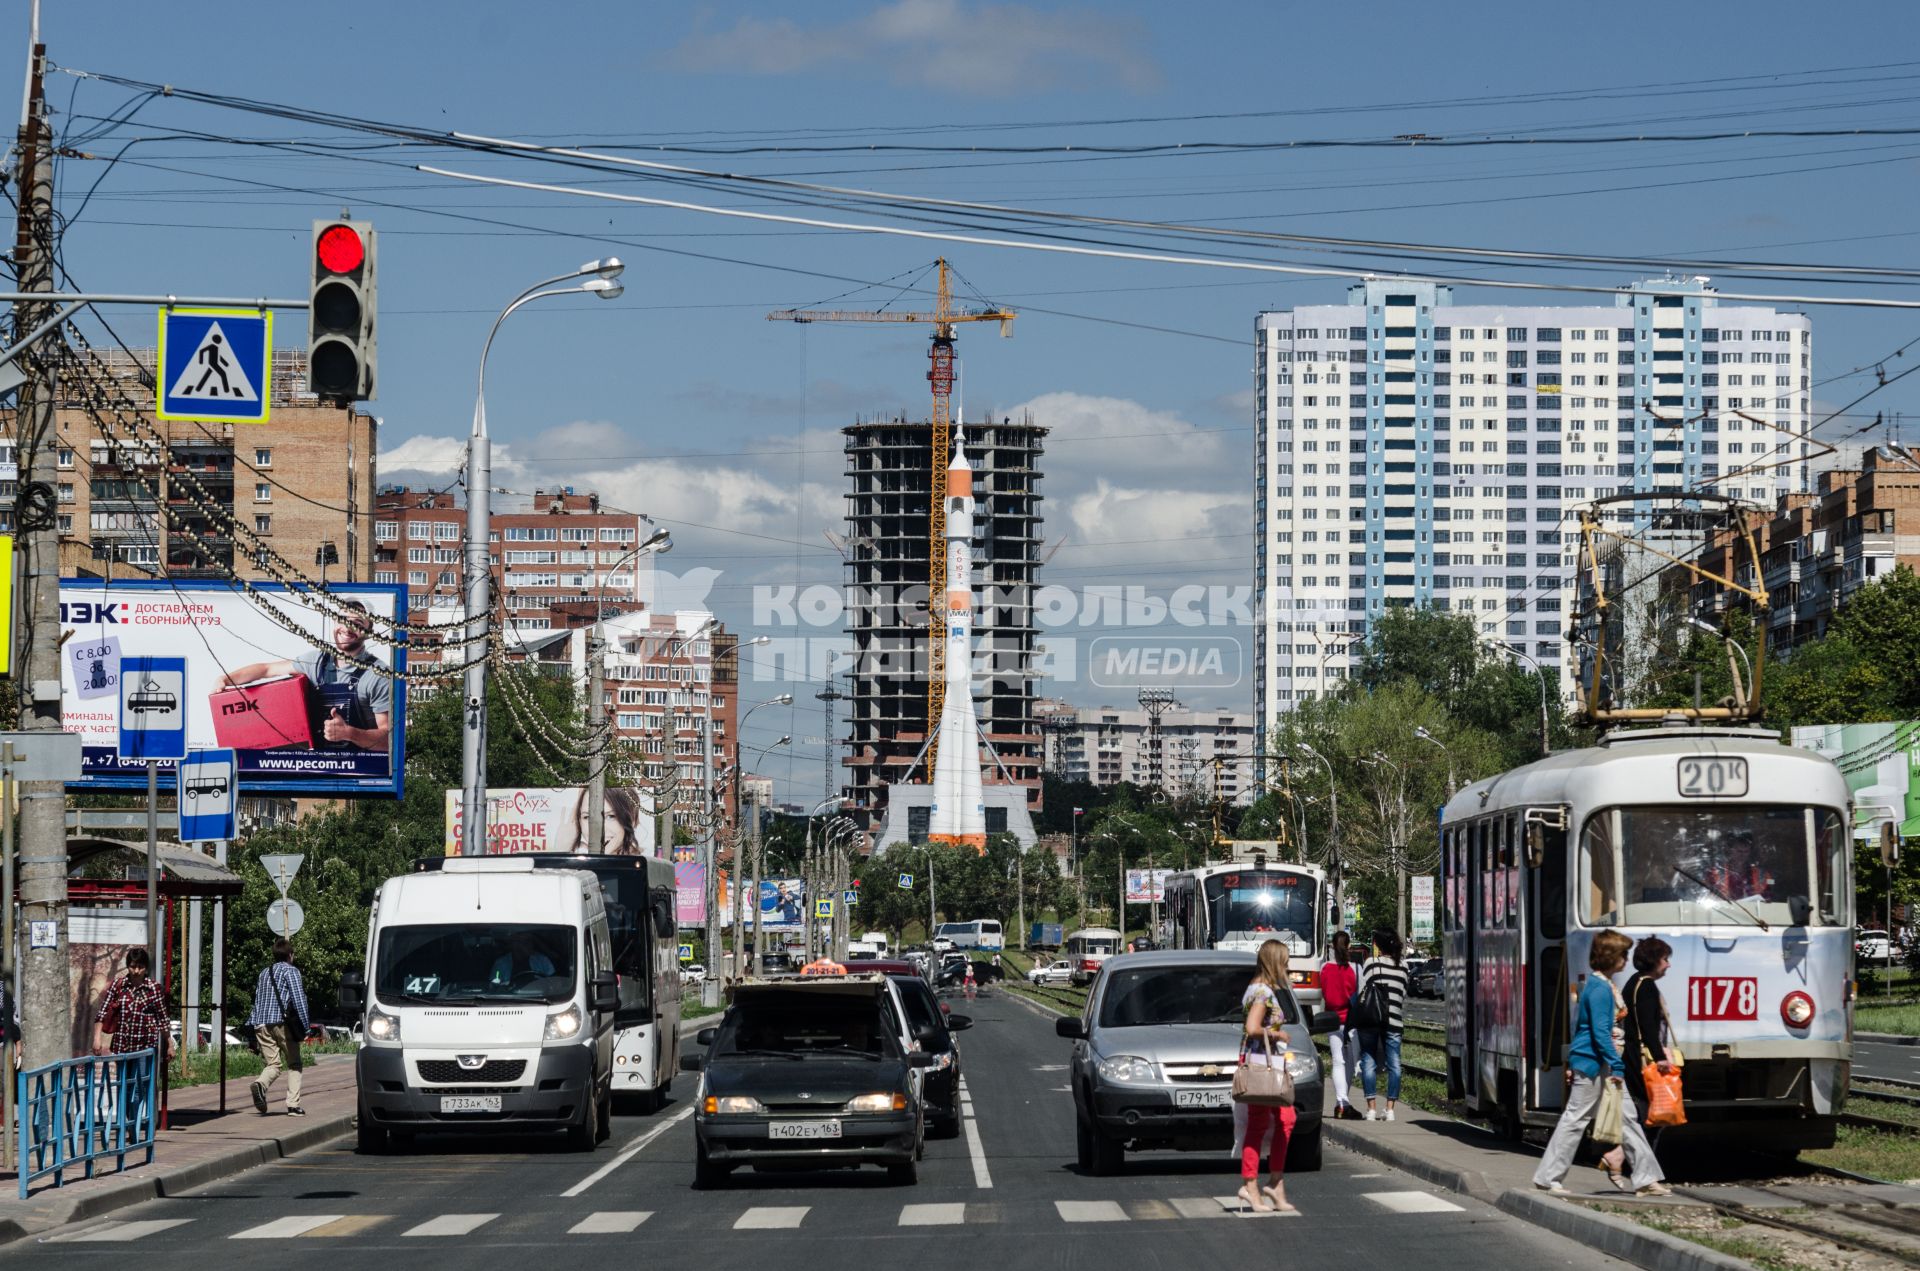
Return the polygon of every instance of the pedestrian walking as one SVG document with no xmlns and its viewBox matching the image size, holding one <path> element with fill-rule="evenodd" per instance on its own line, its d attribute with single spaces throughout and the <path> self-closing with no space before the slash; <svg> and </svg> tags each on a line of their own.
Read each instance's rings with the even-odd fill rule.
<svg viewBox="0 0 1920 1271">
<path fill-rule="evenodd" d="M 1284 1196 L 1284 1165 L 1296 1118 L 1295 1107 L 1235 1102 L 1234 1111 L 1243 1183 L 1238 1193 L 1251 1212 L 1296 1212 Z M 1266 940 L 1258 949 L 1256 973 L 1242 997 L 1244 1021 L 1241 1062 L 1250 1064 L 1285 1065 L 1287 1038 L 1279 993 L 1289 982 L 1289 953 L 1279 940 Z M 1269 1176 L 1264 1188 L 1257 1183 L 1263 1145 L 1266 1149 Z"/>
<path fill-rule="evenodd" d="M 1374 1013 L 1377 1023 L 1370 1019 L 1359 1031 L 1360 1070 L 1367 1107 L 1363 1119 L 1393 1121 L 1402 1079 L 1401 1053 L 1404 1022 L 1404 1005 L 1410 980 L 1402 961 L 1402 943 L 1396 931 L 1382 929 L 1375 932 L 1372 939 L 1375 955 L 1367 960 L 1360 971 L 1356 998 L 1376 1008 Z M 1385 1112 L 1375 1110 L 1379 1072 L 1385 1068 Z"/>
<path fill-rule="evenodd" d="M 1564 1109 L 1533 1178 L 1534 1187 L 1560 1196 L 1568 1193 L 1563 1183 L 1584 1134 L 1598 1110 L 1604 1088 L 1610 1084 L 1622 1087 L 1625 1063 L 1613 1039 L 1616 995 L 1610 978 L 1624 968 L 1633 940 L 1610 928 L 1595 936 L 1589 954 L 1590 972 L 1576 1002 L 1572 1039 L 1566 1054 L 1572 1082 Z M 1621 1117 L 1622 1147 L 1632 1163 L 1631 1185 L 1638 1196 L 1662 1196 L 1672 1194 L 1662 1181 L 1664 1175 L 1636 1117 Z"/>
<path fill-rule="evenodd" d="M 1347 932 L 1339 931 L 1332 938 L 1332 957 L 1322 966 L 1319 977 L 1324 1006 L 1338 1017 L 1340 1024 L 1328 1037 L 1335 1108 L 1333 1114 L 1336 1119 L 1349 1119 L 1356 1115 L 1349 1100 L 1358 1054 L 1355 1038 L 1346 1027 L 1350 1003 L 1357 989 L 1357 971 L 1351 960 L 1351 938 Z"/>
<path fill-rule="evenodd" d="M 258 1078 L 250 1084 L 252 1103 L 261 1115 L 269 1113 L 268 1092 L 284 1069 L 287 1078 L 286 1113 L 291 1116 L 305 1116 L 301 1103 L 303 1061 L 301 1047 L 310 1024 L 309 1011 L 302 978 L 293 962 L 290 942 L 282 937 L 273 946 L 274 960 L 262 969 L 256 984 L 253 1006 L 247 1021 L 254 1029 L 264 1066 Z"/>
<path fill-rule="evenodd" d="M 96 1015 L 95 1055 L 131 1056 L 146 1051 L 154 1052 L 137 1059 L 120 1059 L 116 1065 L 120 1089 L 120 1108 L 128 1139 L 145 1138 L 140 1124 L 150 1113 L 149 1099 L 156 1074 L 156 1063 L 163 1060 L 169 1021 L 164 992 L 152 976 L 151 958 L 145 947 L 133 947 L 126 953 L 123 973 L 109 984 Z"/>
<path fill-rule="evenodd" d="M 1622 993 L 1627 1010 L 1624 1021 L 1624 1042 L 1622 1050 L 1626 1088 L 1634 1103 L 1635 1118 L 1643 1125 L 1647 1122 L 1649 1099 L 1643 1070 L 1648 1063 L 1654 1063 L 1662 1075 L 1671 1075 L 1675 1066 L 1667 1044 L 1667 1013 L 1658 983 L 1670 969 L 1672 947 L 1656 935 L 1639 939 L 1632 952 L 1634 971 Z M 1649 1141 L 1657 1143 L 1659 1135 L 1657 1128 Z"/>
</svg>

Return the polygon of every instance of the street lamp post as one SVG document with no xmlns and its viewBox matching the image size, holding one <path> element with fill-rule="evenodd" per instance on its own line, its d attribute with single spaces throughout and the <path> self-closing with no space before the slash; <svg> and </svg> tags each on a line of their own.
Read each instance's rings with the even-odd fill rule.
<svg viewBox="0 0 1920 1271">
<path fill-rule="evenodd" d="M 754 712 L 767 705 L 792 705 L 792 694 L 782 694 L 757 704 L 741 715 L 736 728 L 735 743 L 736 753 L 733 776 L 733 807 L 734 909 L 732 938 L 734 978 L 740 978 L 746 971 L 744 943 L 744 915 L 743 904 L 750 900 L 757 913 L 759 864 L 757 855 L 752 867 L 752 890 L 743 895 L 740 884 L 742 871 L 741 798 L 741 780 L 744 768 L 744 756 L 740 753 L 746 722 Z M 756 814 L 754 839 L 758 839 Z M 755 955 L 759 956 L 757 945 Z"/>
<path fill-rule="evenodd" d="M 1344 879 L 1342 867 L 1337 798 L 1337 779 L 1328 759 L 1305 741 L 1296 742 L 1296 749 L 1318 761 L 1327 770 L 1329 781 L 1330 816 L 1328 857 L 1332 882 L 1334 921 L 1336 925 L 1344 923 L 1343 891 Z"/>
<path fill-rule="evenodd" d="M 1406 907 L 1407 875 L 1407 843 L 1390 843 L 1388 845 L 1393 862 L 1396 884 L 1396 929 L 1403 943 L 1407 936 Z M 1392 768 L 1399 780 L 1395 795 L 1395 803 L 1399 813 L 1396 831 L 1405 825 L 1406 772 L 1402 766 L 1377 750 L 1360 762 Z"/>
<path fill-rule="evenodd" d="M 1449 798 L 1458 791 L 1458 786 L 1451 749 L 1433 735 L 1423 726 L 1416 726 L 1413 733 L 1416 738 L 1430 742 L 1440 748 L 1446 757 L 1448 768 L 1447 791 Z"/>
<path fill-rule="evenodd" d="M 465 565 L 467 573 L 467 600 L 464 691 L 465 703 L 462 753 L 463 853 L 484 854 L 487 840 L 486 765 L 487 709 L 485 693 L 489 646 L 492 642 L 490 523 L 491 461 L 484 395 L 484 379 L 490 347 L 503 321 L 520 306 L 537 299 L 570 294 L 594 294 L 605 300 L 618 297 L 624 289 L 617 281 L 625 266 L 616 258 L 590 261 L 573 271 L 544 280 L 518 294 L 496 318 L 486 338 L 479 362 L 475 406 L 465 473 L 468 507 Z M 576 286 L 557 286 L 577 279 L 587 279 Z"/>
<path fill-rule="evenodd" d="M 1535 658 L 1510 644 L 1494 640 L 1483 634 L 1482 639 L 1490 648 L 1504 652 L 1525 662 L 1533 667 L 1540 686 L 1540 703 L 1539 736 L 1541 755 L 1544 759 L 1550 752 L 1550 737 L 1547 680 L 1545 670 Z"/>
<path fill-rule="evenodd" d="M 596 589 L 596 618 L 588 643 L 588 719 L 592 750 L 589 757 L 588 808 L 588 852 L 596 855 L 604 853 L 605 756 L 609 739 L 606 728 L 605 687 L 604 585 Z M 663 554 L 673 549 L 670 533 L 658 529 L 644 541 L 618 559 L 608 570 L 609 575 L 630 560 L 636 561 L 645 554 Z"/>
</svg>

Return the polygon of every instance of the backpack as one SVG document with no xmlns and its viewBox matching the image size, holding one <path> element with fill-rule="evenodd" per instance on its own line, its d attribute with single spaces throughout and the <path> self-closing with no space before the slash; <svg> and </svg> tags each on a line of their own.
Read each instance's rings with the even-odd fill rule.
<svg viewBox="0 0 1920 1271">
<path fill-rule="evenodd" d="M 1376 975 L 1369 977 L 1349 1006 L 1346 1023 L 1348 1029 L 1365 1030 L 1382 1030 L 1388 1027 L 1391 1018 L 1392 998 L 1385 980 Z"/>
</svg>

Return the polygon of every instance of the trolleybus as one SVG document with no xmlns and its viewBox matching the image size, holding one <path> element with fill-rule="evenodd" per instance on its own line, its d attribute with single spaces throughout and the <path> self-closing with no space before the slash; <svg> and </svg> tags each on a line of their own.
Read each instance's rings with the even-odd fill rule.
<svg viewBox="0 0 1920 1271">
<path fill-rule="evenodd" d="M 1499 1119 L 1511 1134 L 1552 1123 L 1563 1106 L 1572 1005 L 1588 971 L 1593 936 L 1610 927 L 1636 939 L 1657 935 L 1673 947 L 1671 969 L 1659 983 L 1684 1065 L 1688 1127 L 1665 1133 L 1708 1134 L 1718 1143 L 1750 1138 L 1773 1150 L 1831 1145 L 1848 1089 L 1852 1042 L 1852 853 L 1849 786 L 1833 764 L 1815 753 L 1782 745 L 1771 730 L 1675 724 L 1610 732 L 1593 748 L 1567 751 L 1464 788 L 1443 809 L 1440 923 L 1446 981 L 1449 1095 Z"/>
<path fill-rule="evenodd" d="M 1234 844 L 1235 861 L 1169 873 L 1164 890 L 1170 948 L 1255 950 L 1268 939 L 1279 939 L 1289 948 L 1290 976 L 1296 997 L 1309 1009 L 1316 1009 L 1322 1000 L 1318 974 L 1326 955 L 1329 892 L 1325 872 L 1313 865 L 1280 863 L 1272 858 L 1279 845 L 1270 841 L 1241 841 Z"/>
</svg>

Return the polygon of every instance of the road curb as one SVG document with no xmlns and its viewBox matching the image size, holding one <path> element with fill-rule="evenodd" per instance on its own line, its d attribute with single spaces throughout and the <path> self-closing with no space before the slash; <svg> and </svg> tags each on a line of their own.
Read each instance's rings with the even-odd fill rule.
<svg viewBox="0 0 1920 1271">
<path fill-rule="evenodd" d="M 1755 1271 L 1753 1263 L 1644 1226 L 1632 1220 L 1532 1192 L 1509 1189 L 1496 1199 L 1496 1207 L 1514 1217 L 1650 1271 Z"/>
<path fill-rule="evenodd" d="M 1494 1183 L 1484 1173 L 1456 1169 L 1439 1163 L 1428 1157 L 1362 1132 L 1339 1121 L 1322 1118 L 1323 1132 L 1330 1142 L 1387 1164 L 1401 1171 L 1490 1205 L 1496 1204 L 1507 1189 Z"/>
<path fill-rule="evenodd" d="M 1920 1036 L 1855 1031 L 1854 1040 L 1873 1043 L 1906 1046 L 1920 1045 Z"/>
<path fill-rule="evenodd" d="M 245 1144 L 190 1164 L 169 1168 L 156 1162 L 154 1167 L 138 1166 L 121 1182 L 63 1200 L 56 1195 L 46 1214 L 27 1219 L 0 1218 L 0 1247 L 70 1224 L 87 1221 L 150 1200 L 174 1196 L 262 1165 L 322 1147 L 355 1132 L 355 1113 L 344 1113 L 330 1117 L 317 1117 L 275 1138 Z M 684 1041 L 704 1028 L 719 1024 L 720 1014 L 680 1021 L 676 1037 Z"/>
</svg>

